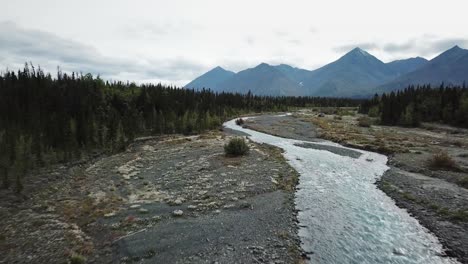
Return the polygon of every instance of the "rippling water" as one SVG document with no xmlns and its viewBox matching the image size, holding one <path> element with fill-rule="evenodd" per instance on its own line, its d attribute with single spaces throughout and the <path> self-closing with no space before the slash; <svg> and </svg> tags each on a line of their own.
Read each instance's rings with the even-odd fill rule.
<svg viewBox="0 0 468 264">
<path fill-rule="evenodd" d="M 335 154 L 329 151 L 301 147 L 296 145 L 305 142 L 296 140 L 282 138 L 246 129 L 236 125 L 234 119 L 225 123 L 225 127 L 249 134 L 251 140 L 260 143 L 267 143 L 281 148 L 285 150 L 284 154 L 290 164 L 300 173 L 300 180 L 295 199 L 296 206 L 299 211 L 298 218 L 300 224 L 299 233 L 303 248 L 311 259 L 310 263 L 459 263 L 452 259 L 440 256 L 443 250 L 436 237 L 420 224 L 404 210 L 397 207 L 392 199 L 387 196 L 374 185 L 375 181 L 388 169 L 386 156 L 366 151 L 354 150 L 363 154 L 358 158 L 354 158 Z M 334 143 L 325 141 L 313 144 L 349 149 Z"/>
</svg>

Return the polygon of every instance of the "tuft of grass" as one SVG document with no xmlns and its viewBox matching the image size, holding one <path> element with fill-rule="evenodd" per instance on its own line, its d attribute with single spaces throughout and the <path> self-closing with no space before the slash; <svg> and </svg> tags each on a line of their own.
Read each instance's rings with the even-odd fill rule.
<svg viewBox="0 0 468 264">
<path fill-rule="evenodd" d="M 83 256 L 79 254 L 76 253 L 72 254 L 72 255 L 69 260 L 70 262 L 70 264 L 82 264 L 86 263 L 86 258 Z"/>
<path fill-rule="evenodd" d="M 468 210 L 458 210 L 451 213 L 450 218 L 457 221 L 468 222 Z"/>
<path fill-rule="evenodd" d="M 241 156 L 247 154 L 249 151 L 249 147 L 246 142 L 243 138 L 234 138 L 229 141 L 229 143 L 224 146 L 224 149 L 226 156 Z"/>
<path fill-rule="evenodd" d="M 455 162 L 452 158 L 448 153 L 444 151 L 440 151 L 440 152 L 433 154 L 433 156 L 429 158 L 428 163 L 429 167 L 433 169 L 441 169 L 454 170 L 458 170 L 458 168 Z"/>
<path fill-rule="evenodd" d="M 371 122 L 370 118 L 366 117 L 362 117 L 358 118 L 358 125 L 361 127 L 371 127 Z"/>
<path fill-rule="evenodd" d="M 411 194 L 407 192 L 403 192 L 405 193 L 402 193 L 402 197 L 407 200 L 414 201 L 416 201 L 416 198 Z"/>
<path fill-rule="evenodd" d="M 457 184 L 465 188 L 468 188 L 468 176 L 466 176 L 457 181 Z"/>
</svg>

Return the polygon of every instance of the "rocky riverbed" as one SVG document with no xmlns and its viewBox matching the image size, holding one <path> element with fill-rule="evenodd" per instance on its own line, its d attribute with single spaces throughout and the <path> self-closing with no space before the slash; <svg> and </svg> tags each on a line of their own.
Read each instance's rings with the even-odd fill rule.
<svg viewBox="0 0 468 264">
<path fill-rule="evenodd" d="M 294 191 L 298 175 L 285 161 L 279 149 L 250 142 L 250 153 L 246 156 L 231 159 L 224 155 L 223 146 L 233 135 L 214 132 L 199 136 L 176 136 L 140 139 L 127 148 L 125 152 L 80 163 L 51 167 L 34 172 L 25 179 L 25 192 L 19 196 L 5 190 L 1 191 L 0 210 L 3 219 L 0 223 L 0 263 L 237 263 L 301 263 L 301 258 L 294 206 Z"/>
<path fill-rule="evenodd" d="M 468 191 L 466 185 L 468 162 L 468 131 L 434 124 L 425 124 L 420 128 L 385 127 L 374 125 L 370 127 L 362 127 L 358 126 L 359 115 L 320 114 L 316 112 L 305 110 L 289 116 L 277 117 L 266 116 L 247 120 L 245 125 L 249 128 L 283 137 L 312 141 L 316 141 L 317 137 L 331 140 L 348 146 L 380 152 L 389 155 L 388 164 L 390 168 L 377 183 L 378 187 L 395 200 L 397 205 L 406 209 L 439 238 L 440 242 L 445 246 L 447 255 L 457 257 L 460 262 L 468 264 L 468 206 Z M 452 170 L 430 168 L 428 161 L 434 154 L 442 151 L 447 152 L 456 163 L 456 169 Z"/>
</svg>

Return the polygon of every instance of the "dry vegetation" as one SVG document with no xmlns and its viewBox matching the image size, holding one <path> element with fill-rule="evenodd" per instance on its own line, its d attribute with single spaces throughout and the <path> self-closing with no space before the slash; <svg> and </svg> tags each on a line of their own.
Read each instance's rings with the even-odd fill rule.
<svg viewBox="0 0 468 264">
<path fill-rule="evenodd" d="M 437 153 L 433 154 L 433 155 L 428 161 L 428 166 L 432 169 L 438 170 L 439 169 L 451 170 L 458 171 L 459 169 L 452 157 L 446 152 L 444 151 L 440 151 Z"/>
</svg>

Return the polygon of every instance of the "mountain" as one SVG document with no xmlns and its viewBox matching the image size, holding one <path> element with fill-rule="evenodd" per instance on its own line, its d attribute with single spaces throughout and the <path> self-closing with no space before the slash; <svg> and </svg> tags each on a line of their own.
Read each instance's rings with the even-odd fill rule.
<svg viewBox="0 0 468 264">
<path fill-rule="evenodd" d="M 467 81 L 468 81 L 468 50 L 455 46 L 426 63 L 421 67 L 413 71 L 403 75 L 377 88 L 377 92 L 382 92 L 394 90 L 403 89 L 410 85 L 425 84 L 439 85 L 443 82 L 446 84 L 456 84 L 460 85 Z"/>
<path fill-rule="evenodd" d="M 279 64 L 281 65 L 273 66 L 287 76 L 290 79 L 294 81 L 300 85 L 301 86 L 303 86 L 303 83 L 307 77 L 307 76 L 311 74 L 311 71 L 290 66 L 286 64 Z"/>
<path fill-rule="evenodd" d="M 308 95 L 319 96 L 342 97 L 358 97 L 363 94 L 367 94 L 369 90 L 377 86 L 393 79 L 397 74 L 387 65 L 369 53 L 359 48 L 355 48 L 340 58 L 336 61 L 322 67 L 312 72 L 305 81 L 304 85 L 308 90 Z"/>
<path fill-rule="evenodd" d="M 264 95 L 283 96 L 288 95 L 295 96 L 303 94 L 301 91 L 301 86 L 296 82 L 287 77 L 287 75 L 275 67 L 262 62 L 260 65 L 240 72 L 228 79 L 218 85 L 217 90 L 220 91 L 224 91 L 246 93 L 250 90 L 253 94 L 260 95 Z"/>
<path fill-rule="evenodd" d="M 191 82 L 184 86 L 186 88 L 193 88 L 197 89 L 208 88 L 215 90 L 218 85 L 226 80 L 231 77 L 235 75 L 235 73 L 224 69 L 223 68 L 219 66 L 215 68 L 202 75 L 195 79 Z"/>
<path fill-rule="evenodd" d="M 415 57 L 417 58 L 412 58 L 400 60 L 393 61 L 385 64 L 394 72 L 399 76 L 413 71 L 421 67 L 427 63 L 428 61 L 427 59 L 419 57 Z"/>
</svg>

